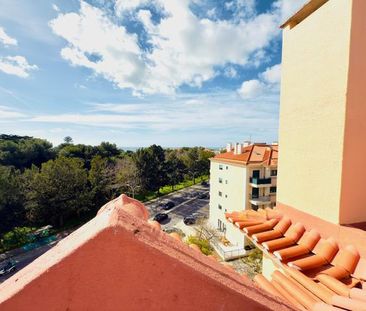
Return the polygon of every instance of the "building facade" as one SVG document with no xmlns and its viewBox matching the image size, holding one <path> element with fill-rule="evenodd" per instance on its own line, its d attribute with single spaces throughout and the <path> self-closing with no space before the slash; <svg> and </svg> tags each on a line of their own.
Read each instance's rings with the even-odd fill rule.
<svg viewBox="0 0 366 311">
<path fill-rule="evenodd" d="M 276 203 L 277 167 L 278 149 L 278 145 L 256 144 L 247 143 L 242 145 L 238 144 L 233 147 L 229 144 L 225 152 L 217 155 L 211 159 L 210 176 L 210 213 L 209 217 L 210 225 L 222 232 L 229 241 L 234 245 L 244 248 L 246 243 L 241 233 L 229 226 L 224 213 L 252 209 L 256 210 L 260 207 L 274 207 Z"/>
</svg>

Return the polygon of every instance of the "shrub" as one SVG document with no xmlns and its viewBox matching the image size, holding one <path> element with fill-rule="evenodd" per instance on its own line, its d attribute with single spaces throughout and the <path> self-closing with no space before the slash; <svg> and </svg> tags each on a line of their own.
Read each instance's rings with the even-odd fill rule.
<svg viewBox="0 0 366 311">
<path fill-rule="evenodd" d="M 201 239 L 196 236 L 194 236 L 190 235 L 187 239 L 187 244 L 194 244 L 198 246 L 203 254 L 207 255 L 211 255 L 213 253 L 213 249 L 210 244 L 208 240 L 204 239 L 201 238 Z"/>
<path fill-rule="evenodd" d="M 5 251 L 19 247 L 30 242 L 32 242 L 32 239 L 29 234 L 30 233 L 35 230 L 35 228 L 25 227 L 15 227 L 13 230 L 8 232 L 4 234 L 2 239 L 1 240 L 1 248 Z"/>
</svg>

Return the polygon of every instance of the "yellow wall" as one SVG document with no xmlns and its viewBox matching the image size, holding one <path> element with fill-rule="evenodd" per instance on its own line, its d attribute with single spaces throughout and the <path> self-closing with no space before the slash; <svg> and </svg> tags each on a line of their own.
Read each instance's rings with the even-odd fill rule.
<svg viewBox="0 0 366 311">
<path fill-rule="evenodd" d="M 277 201 L 300 210 L 334 223 L 339 223 L 339 214 L 344 131 L 350 35 L 352 1 L 338 0 L 332 0 L 325 4 L 292 29 L 286 28 L 283 34 L 283 50 L 279 141 L 280 149 L 279 168 Z"/>
</svg>

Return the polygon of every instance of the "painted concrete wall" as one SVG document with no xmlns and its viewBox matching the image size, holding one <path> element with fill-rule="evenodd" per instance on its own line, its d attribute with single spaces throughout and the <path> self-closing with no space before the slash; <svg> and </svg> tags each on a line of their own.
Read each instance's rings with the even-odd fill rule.
<svg viewBox="0 0 366 311">
<path fill-rule="evenodd" d="M 279 268 L 278 267 L 274 265 L 273 260 L 264 255 L 262 257 L 262 275 L 266 277 L 266 278 L 270 280 L 272 279 L 272 275 L 274 271 L 279 270 Z"/>
<path fill-rule="evenodd" d="M 350 55 L 346 117 L 345 123 L 344 148 L 341 199 L 340 223 L 345 224 L 364 222 L 366 221 L 366 204 L 365 200 L 366 168 L 365 162 L 366 152 L 366 56 L 366 21 L 365 17 L 366 7 L 366 0 L 353 0 Z"/>
<path fill-rule="evenodd" d="M 235 164 L 221 163 L 215 161 L 211 161 L 210 176 L 210 216 L 209 220 L 211 225 L 215 228 L 217 228 L 219 218 L 226 226 L 226 237 L 233 245 L 244 246 L 244 235 L 231 224 L 226 221 L 225 214 L 227 212 L 240 211 L 245 209 L 247 193 L 246 194 L 247 183 L 246 168 Z M 222 207 L 221 211 L 218 207 L 219 203 Z M 222 179 L 222 183 L 218 183 L 220 178 Z M 218 196 L 220 191 L 223 196 Z M 221 165 L 222 170 L 219 169 Z"/>
<path fill-rule="evenodd" d="M 333 0 L 328 2 L 292 29 L 286 28 L 283 33 L 283 50 L 281 96 L 279 142 L 281 149 L 281 155 L 279 159 L 279 168 L 277 201 L 334 223 L 339 223 L 343 146 L 346 100 L 352 1 Z"/>
</svg>

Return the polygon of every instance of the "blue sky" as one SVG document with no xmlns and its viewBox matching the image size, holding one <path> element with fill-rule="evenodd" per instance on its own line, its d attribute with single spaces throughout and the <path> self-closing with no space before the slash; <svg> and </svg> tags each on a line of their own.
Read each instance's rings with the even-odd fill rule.
<svg viewBox="0 0 366 311">
<path fill-rule="evenodd" d="M 277 140 L 281 52 L 281 34 L 278 25 L 304 4 L 303 0 L 85 0 L 0 0 L 0 133 L 27 135 L 44 138 L 55 144 L 60 144 L 65 136 L 72 136 L 75 143 L 98 144 L 102 141 L 109 141 L 121 146 L 145 146 L 155 143 L 165 146 L 220 146 L 230 142 L 247 140 L 271 142 Z"/>
</svg>

